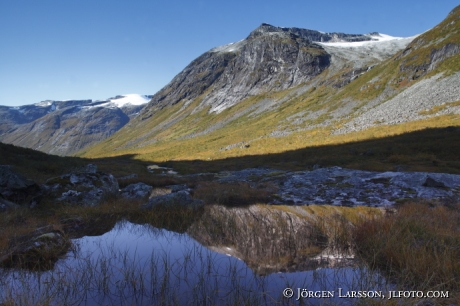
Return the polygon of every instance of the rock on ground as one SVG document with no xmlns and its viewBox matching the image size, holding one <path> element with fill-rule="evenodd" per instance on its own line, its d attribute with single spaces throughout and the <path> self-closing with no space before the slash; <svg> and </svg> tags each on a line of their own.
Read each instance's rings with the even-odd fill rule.
<svg viewBox="0 0 460 306">
<path fill-rule="evenodd" d="M 180 207 L 200 208 L 204 203 L 200 200 L 193 199 L 188 191 L 182 190 L 177 192 L 176 192 L 155 197 L 151 198 L 148 202 L 141 207 L 144 209 L 151 209 L 157 207 L 171 208 Z"/>
<path fill-rule="evenodd" d="M 90 172 L 76 172 L 67 174 L 47 180 L 44 186 L 54 199 L 62 203 L 75 204 L 86 206 L 93 206 L 98 205 L 108 197 L 118 195 L 119 191 L 118 181 L 113 176 L 113 175 L 101 172 L 93 172 L 92 168 Z"/>
<path fill-rule="evenodd" d="M 135 184 L 131 184 L 127 186 L 121 190 L 121 194 L 124 198 L 131 199 L 142 199 L 148 196 L 152 192 L 153 188 L 153 187 L 144 183 L 140 182 Z"/>
</svg>

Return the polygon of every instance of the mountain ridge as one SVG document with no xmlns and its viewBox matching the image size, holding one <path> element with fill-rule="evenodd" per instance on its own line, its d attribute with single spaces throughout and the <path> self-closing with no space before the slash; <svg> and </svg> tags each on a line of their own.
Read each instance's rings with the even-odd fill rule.
<svg viewBox="0 0 460 306">
<path fill-rule="evenodd" d="M 327 65 L 296 84 L 283 83 L 249 94 L 249 89 L 231 103 L 221 104 L 218 97 L 231 97 L 237 86 L 224 87 L 230 84 L 250 84 L 243 78 L 236 78 L 237 73 L 226 76 L 232 81 L 217 87 L 216 79 L 225 76 L 223 66 L 220 71 L 204 70 L 189 74 L 201 63 L 216 54 L 227 60 L 227 66 L 245 49 L 249 51 L 247 38 L 239 42 L 214 48 L 199 57 L 189 65 L 153 97 L 137 118 L 110 138 L 91 148 L 77 153 L 82 156 L 104 156 L 108 155 L 138 154 L 139 158 L 160 160 L 197 158 L 202 159 L 222 158 L 244 154 L 263 154 L 267 152 L 277 152 L 353 138 L 359 139 L 375 132 L 373 128 L 386 124 L 388 136 L 398 134 L 402 130 L 412 131 L 427 127 L 455 125 L 457 108 L 455 101 L 460 99 L 460 90 L 454 88 L 448 98 L 441 96 L 428 104 L 411 102 L 410 112 L 418 114 L 395 122 L 384 116 L 381 123 L 377 107 L 400 95 L 397 103 L 402 103 L 405 90 L 421 81 L 439 74 L 438 79 L 450 78 L 448 82 L 455 82 L 460 60 L 456 49 L 449 46 L 460 40 L 458 19 L 460 14 L 456 8 L 439 25 L 422 34 L 407 38 L 390 37 L 375 32 L 368 35 L 369 40 L 341 42 L 313 42 L 294 33 L 293 28 L 280 28 L 265 24 L 251 32 L 249 36 L 261 37 L 263 48 L 258 49 L 253 46 L 252 56 L 261 50 L 272 50 L 286 42 L 297 46 L 295 40 L 302 40 L 309 48 L 309 56 L 327 58 Z M 256 71 L 253 75 L 265 76 L 258 84 L 280 79 L 280 69 L 273 71 L 277 76 L 267 75 Z M 421 86 L 419 94 L 429 97 L 430 86 L 436 86 L 442 83 L 424 80 L 430 85 Z M 441 107 L 442 103 L 448 103 L 448 108 L 429 115 L 424 113 L 427 107 L 431 109 Z M 366 112 L 371 113 L 365 124 L 358 119 Z M 189 91 L 181 90 L 183 83 L 177 80 L 189 81 Z M 209 76 L 209 82 L 201 82 L 204 78 L 197 78 L 200 72 Z M 365 130 L 352 128 L 355 117 L 358 125 L 366 126 Z M 417 68 L 432 65 L 430 71 Z M 215 95 L 217 103 L 207 103 Z M 266 43 L 269 39 L 277 40 L 275 44 Z M 266 62 L 263 66 L 266 70 L 271 66 Z M 411 123 L 407 128 L 399 125 Z"/>
<path fill-rule="evenodd" d="M 210 49 L 194 60 L 168 84 L 152 96 L 150 102 L 133 118 L 114 133 L 98 143 L 94 142 L 75 154 L 79 156 L 98 157 L 128 154 L 136 154 L 145 159 L 167 160 L 181 158 L 215 159 L 246 154 L 263 154 L 355 138 L 369 137 L 378 126 L 387 126 L 388 135 L 430 127 L 456 125 L 460 98 L 460 89 L 449 85 L 458 81 L 460 66 L 458 42 L 460 38 L 458 19 L 460 12 L 456 7 L 439 25 L 422 34 L 407 38 L 393 37 L 375 32 L 364 34 L 325 33 L 318 31 L 295 28 L 285 28 L 264 24 L 253 30 L 244 40 Z M 431 89 L 439 87 L 440 93 L 427 101 Z M 420 102 L 405 98 L 410 93 L 421 96 Z M 380 112 L 383 108 L 393 109 L 392 114 Z M 444 88 L 450 87 L 448 95 Z"/>
<path fill-rule="evenodd" d="M 130 121 L 145 105 L 151 97 L 134 94 L 116 96 L 103 101 L 81 100 L 72 100 L 60 101 L 48 100 L 29 105 L 25 105 L 16 107 L 0 106 L 0 141 L 38 150 L 57 155 L 70 155 L 110 136 Z"/>
</svg>

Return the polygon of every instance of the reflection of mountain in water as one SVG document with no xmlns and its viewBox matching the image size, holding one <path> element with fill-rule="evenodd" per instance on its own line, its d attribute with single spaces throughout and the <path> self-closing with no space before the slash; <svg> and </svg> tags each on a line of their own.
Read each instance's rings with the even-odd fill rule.
<svg viewBox="0 0 460 306">
<path fill-rule="evenodd" d="M 325 267 L 337 267 L 352 264 L 352 255 L 348 252 L 343 252 L 331 249 L 328 245 L 328 236 L 324 228 L 311 220 L 284 210 L 279 206 L 270 207 L 254 205 L 247 208 L 229 208 L 222 206 L 211 206 L 207 207 L 201 219 L 195 223 L 188 229 L 187 233 L 203 245 L 214 251 L 236 257 L 244 261 L 258 276 L 278 272 L 288 272 L 312 270 Z"/>
</svg>

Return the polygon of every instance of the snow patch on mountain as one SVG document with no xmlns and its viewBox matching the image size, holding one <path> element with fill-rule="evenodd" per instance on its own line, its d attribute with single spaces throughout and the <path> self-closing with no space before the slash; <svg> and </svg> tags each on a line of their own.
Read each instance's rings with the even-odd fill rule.
<svg viewBox="0 0 460 306">
<path fill-rule="evenodd" d="M 114 103 L 118 108 L 128 105 L 142 105 L 147 103 L 151 100 L 148 96 L 136 94 L 125 94 L 127 95 L 118 96 L 109 100 L 110 103 Z"/>
<path fill-rule="evenodd" d="M 50 101 L 49 100 L 40 102 L 34 104 L 34 106 L 45 107 L 51 106 L 53 103 L 53 101 Z"/>
<path fill-rule="evenodd" d="M 210 50 L 210 52 L 220 53 L 231 52 L 235 52 L 241 49 L 246 43 L 246 38 L 235 43 L 231 43 L 224 45 L 216 47 Z"/>
<path fill-rule="evenodd" d="M 120 108 L 130 106 L 137 106 L 146 104 L 151 100 L 151 96 L 135 94 L 127 94 L 125 95 L 120 95 L 113 98 L 109 98 L 104 104 L 104 101 L 95 101 L 92 105 L 86 106 L 82 106 L 81 108 L 85 109 L 97 107 L 114 108 Z"/>
<path fill-rule="evenodd" d="M 404 40 L 408 38 L 400 37 L 395 37 L 388 35 L 379 33 L 376 35 L 369 35 L 372 39 L 369 41 L 345 42 L 318 42 L 318 44 L 322 45 L 338 47 L 359 47 L 369 45 L 379 44 L 383 42 L 387 42 L 392 41 L 394 42 L 400 40 Z M 412 41 L 417 35 L 416 36 L 410 37 Z"/>
</svg>

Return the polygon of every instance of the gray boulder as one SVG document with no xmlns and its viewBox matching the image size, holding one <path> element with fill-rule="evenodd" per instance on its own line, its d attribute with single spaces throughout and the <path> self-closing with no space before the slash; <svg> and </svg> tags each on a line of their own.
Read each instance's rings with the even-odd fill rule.
<svg viewBox="0 0 460 306">
<path fill-rule="evenodd" d="M 153 187 L 144 183 L 140 182 L 135 184 L 131 184 L 127 186 L 121 190 L 121 194 L 124 198 L 131 199 L 141 199 L 147 197 L 152 192 L 153 188 Z"/>
<path fill-rule="evenodd" d="M 86 206 L 94 206 L 98 205 L 108 197 L 114 196 L 118 195 L 119 189 L 118 181 L 113 176 L 113 175 L 101 172 L 81 172 L 77 173 L 71 173 L 49 179 L 44 185 L 54 199 L 62 203 L 75 204 Z M 88 169 L 92 171 L 94 169 Z"/>
<path fill-rule="evenodd" d="M 193 199 L 188 191 L 182 190 L 180 191 L 152 198 L 145 204 L 141 207 L 144 209 L 150 209 L 161 206 L 165 208 L 186 207 L 194 208 L 198 208 L 203 206 L 203 202 L 200 200 Z"/>
<path fill-rule="evenodd" d="M 34 201 L 36 201 L 36 199 L 40 194 L 41 190 L 40 186 L 33 181 L 26 178 L 18 174 L 13 171 L 11 166 L 7 165 L 0 165 L 0 198 L 3 198 L 2 202 L 1 207 L 5 206 L 6 208 L 7 203 L 24 204 L 29 204 Z"/>
<path fill-rule="evenodd" d="M 188 191 L 189 189 L 187 185 L 185 184 L 179 184 L 177 185 L 169 185 L 164 187 L 169 188 L 170 188 L 172 193 L 184 190 Z"/>
<path fill-rule="evenodd" d="M 430 176 L 427 176 L 425 182 L 421 185 L 425 187 L 442 188 L 446 188 L 445 184 L 443 182 L 436 180 Z"/>
</svg>

